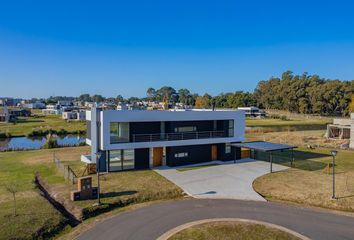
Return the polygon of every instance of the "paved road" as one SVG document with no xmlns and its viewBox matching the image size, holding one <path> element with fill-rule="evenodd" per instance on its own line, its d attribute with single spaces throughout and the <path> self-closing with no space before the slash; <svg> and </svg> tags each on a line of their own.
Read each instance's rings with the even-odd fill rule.
<svg viewBox="0 0 354 240">
<path fill-rule="evenodd" d="M 244 159 L 242 160 L 237 160 L 235 164 L 233 161 L 224 162 L 220 161 L 213 161 L 206 164 L 214 163 L 221 164 L 219 165 L 185 171 L 179 171 L 174 168 L 166 167 L 162 167 L 154 170 L 183 189 L 187 193 L 195 198 L 235 199 L 244 200 L 267 201 L 254 190 L 252 184 L 255 179 L 270 172 L 270 164 L 263 161 L 258 161 L 251 159 Z M 289 168 L 277 164 L 273 164 L 273 171 L 279 171 Z M 195 164 L 196 167 L 201 164 Z M 192 164 L 185 167 L 193 166 Z"/>
<path fill-rule="evenodd" d="M 328 240 L 354 239 L 354 218 L 330 213 L 323 211 L 290 206 L 284 204 L 264 202 L 235 200 L 197 199 L 190 199 L 160 203 L 118 215 L 112 218 L 98 224 L 94 227 L 81 235 L 77 238 L 84 240 L 97 239 L 108 240 L 113 239 L 128 240 L 143 240 L 156 239 L 167 231 L 180 225 L 193 221 L 211 218 L 242 218 L 268 222 L 282 226 L 304 235 L 312 239 Z"/>
</svg>

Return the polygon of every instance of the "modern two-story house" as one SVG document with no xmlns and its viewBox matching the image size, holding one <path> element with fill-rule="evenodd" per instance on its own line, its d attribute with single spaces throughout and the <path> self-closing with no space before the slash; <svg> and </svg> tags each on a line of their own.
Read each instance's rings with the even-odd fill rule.
<svg viewBox="0 0 354 240">
<path fill-rule="evenodd" d="M 146 111 L 142 110 L 104 110 L 97 108 L 93 108 L 86 113 L 87 127 L 87 142 L 91 147 L 91 155 L 82 157 L 82 161 L 91 164 L 99 163 L 100 171 L 117 171 L 133 169 L 145 169 L 160 166 L 177 166 L 219 160 L 223 161 L 241 158 L 241 152 L 239 148 L 231 147 L 229 143 L 240 142 L 244 141 L 245 119 L 244 111 L 234 110 L 161 110 Z"/>
</svg>

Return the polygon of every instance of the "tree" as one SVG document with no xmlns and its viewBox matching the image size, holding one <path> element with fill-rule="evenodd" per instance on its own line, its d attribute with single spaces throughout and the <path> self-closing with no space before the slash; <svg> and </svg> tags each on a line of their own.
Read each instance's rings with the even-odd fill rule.
<svg viewBox="0 0 354 240">
<path fill-rule="evenodd" d="M 156 101 L 156 94 L 157 94 L 155 89 L 151 87 L 149 88 L 148 89 L 146 93 L 147 97 L 147 99 L 150 101 Z"/>
<path fill-rule="evenodd" d="M 354 81 L 344 81 L 324 79 L 319 77 L 318 75 L 308 75 L 306 72 L 301 75 L 294 75 L 290 70 L 283 73 L 281 78 L 272 77 L 268 80 L 259 82 L 253 94 L 258 106 L 268 109 L 273 109 L 286 110 L 291 112 L 327 115 L 338 115 L 345 116 L 349 114 L 349 105 L 351 101 L 351 97 L 354 92 Z"/>
<path fill-rule="evenodd" d="M 83 94 L 79 96 L 78 99 L 79 101 L 90 102 L 91 100 L 91 98 L 89 94 Z"/>
<path fill-rule="evenodd" d="M 206 92 L 203 96 L 199 96 L 196 98 L 195 105 L 196 108 L 210 108 L 211 106 L 212 101 L 212 97 L 208 94 Z"/>
<path fill-rule="evenodd" d="M 183 89 L 179 89 L 178 91 L 179 101 L 180 102 L 185 105 L 190 105 L 191 101 L 191 97 L 190 92 L 188 89 L 184 88 Z"/>
<path fill-rule="evenodd" d="M 16 194 L 18 191 L 19 186 L 17 182 L 11 182 L 7 184 L 6 185 L 5 187 L 8 192 L 12 194 L 13 198 L 13 204 L 14 202 L 13 209 L 13 215 L 16 216 L 17 216 L 17 212 L 16 199 Z"/>
<path fill-rule="evenodd" d="M 166 97 L 167 99 L 167 100 L 174 103 L 178 101 L 178 94 L 177 94 L 175 89 L 169 86 L 164 86 L 157 90 L 157 96 L 159 101 L 163 101 Z"/>
<path fill-rule="evenodd" d="M 352 95 L 351 100 L 351 102 L 349 106 L 349 111 L 350 113 L 354 113 L 354 95 Z"/>
<path fill-rule="evenodd" d="M 92 101 L 95 102 L 100 103 L 98 102 L 103 102 L 104 100 L 104 98 L 100 95 L 93 95 L 92 97 Z"/>
<path fill-rule="evenodd" d="M 118 95 L 115 100 L 116 100 L 117 103 L 122 102 L 124 102 L 124 99 L 122 95 Z"/>
</svg>

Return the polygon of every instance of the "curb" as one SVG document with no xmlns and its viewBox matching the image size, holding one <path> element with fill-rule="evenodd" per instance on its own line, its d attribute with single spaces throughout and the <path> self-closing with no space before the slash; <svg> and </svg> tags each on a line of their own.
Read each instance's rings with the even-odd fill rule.
<svg viewBox="0 0 354 240">
<path fill-rule="evenodd" d="M 295 236 L 303 240 L 309 240 L 311 239 L 299 233 L 279 225 L 274 224 L 261 221 L 247 219 L 237 218 L 213 218 L 211 219 L 207 219 L 190 222 L 176 227 L 168 231 L 156 239 L 159 240 L 166 240 L 175 234 L 185 229 L 198 225 L 206 223 L 217 222 L 238 222 L 247 223 L 260 224 L 269 227 L 273 228 L 286 232 Z"/>
</svg>

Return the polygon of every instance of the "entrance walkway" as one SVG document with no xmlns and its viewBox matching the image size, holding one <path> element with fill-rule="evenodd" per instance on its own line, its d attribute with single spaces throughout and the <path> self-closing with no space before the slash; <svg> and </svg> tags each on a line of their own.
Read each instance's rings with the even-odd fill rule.
<svg viewBox="0 0 354 240">
<path fill-rule="evenodd" d="M 220 161 L 215 161 L 202 164 L 191 165 L 172 168 L 168 167 L 160 167 L 154 170 L 180 187 L 188 194 L 196 198 L 234 199 L 246 200 L 267 201 L 253 190 L 252 184 L 255 179 L 270 172 L 270 164 L 263 161 L 258 161 L 251 159 L 244 159 L 242 160 L 237 160 L 235 164 L 233 161 L 224 162 Z M 273 164 L 273 171 L 278 171 L 286 169 L 288 168 L 277 164 Z M 209 164 L 218 164 L 216 165 L 200 167 Z"/>
</svg>

